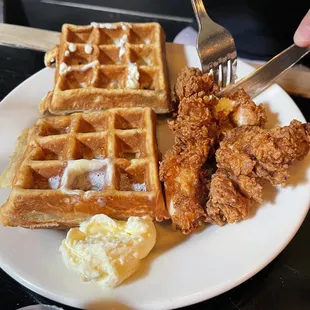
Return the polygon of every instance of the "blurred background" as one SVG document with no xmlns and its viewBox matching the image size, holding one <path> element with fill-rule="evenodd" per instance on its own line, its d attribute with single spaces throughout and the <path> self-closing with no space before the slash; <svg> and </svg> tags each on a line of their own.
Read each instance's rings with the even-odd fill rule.
<svg viewBox="0 0 310 310">
<path fill-rule="evenodd" d="M 131 22 L 150 22 L 155 21 L 160 23 L 166 32 L 166 41 L 171 42 L 195 45 L 197 33 L 197 25 L 190 0 L 66 0 L 0 0 L 0 22 L 27 26 L 50 30 L 59 31 L 63 23 L 88 24 L 93 21 L 104 22 L 126 21 Z M 303 0 L 295 0 L 288 5 L 281 0 L 203 0 L 208 13 L 213 20 L 228 29 L 234 37 L 239 58 L 257 67 L 277 54 L 292 44 L 294 33 L 301 20 L 309 9 L 309 1 Z M 310 54 L 277 81 L 289 94 L 295 95 L 305 98 L 310 98 L 310 86 L 308 82 L 310 78 Z M 43 63 L 36 60 L 33 64 L 33 73 L 42 68 Z M 20 54 L 21 62 L 27 52 L 23 50 Z M 42 59 L 40 55 L 37 59 Z M 3 94 L 7 92 L 6 88 Z"/>
<path fill-rule="evenodd" d="M 176 37 L 185 27 L 192 26 L 195 30 L 197 27 L 190 0 L 86 0 L 0 0 L 2 9 L 1 16 L 3 22 L 60 31 L 62 23 L 88 24 L 92 21 L 100 21 L 111 22 L 118 20 L 133 22 L 145 22 L 156 21 L 161 23 L 167 33 L 167 41 L 173 42 Z M 259 60 L 267 60 L 293 43 L 292 39 L 295 31 L 302 18 L 309 8 L 309 1 L 303 0 L 295 0 L 289 6 L 278 0 L 208 0 L 204 0 L 205 6 L 211 18 L 216 22 L 222 25 L 230 31 L 235 39 L 238 55 L 244 58 Z M 183 36 L 176 39 L 183 43 L 188 43 Z M 192 37 L 194 32 L 189 31 L 184 34 Z M 303 61 L 309 63 L 309 57 Z"/>
</svg>

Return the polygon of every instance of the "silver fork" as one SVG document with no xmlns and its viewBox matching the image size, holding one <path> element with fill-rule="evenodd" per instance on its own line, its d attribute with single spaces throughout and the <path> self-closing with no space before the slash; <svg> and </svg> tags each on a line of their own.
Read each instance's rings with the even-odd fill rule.
<svg viewBox="0 0 310 310">
<path fill-rule="evenodd" d="M 237 60 L 237 53 L 233 37 L 228 30 L 211 20 L 207 13 L 202 0 L 191 0 L 192 2 L 193 9 L 195 13 L 199 28 L 199 31 L 197 39 L 197 49 L 203 72 L 213 74 L 215 82 L 219 85 L 221 89 L 234 82 L 236 78 Z"/>
</svg>

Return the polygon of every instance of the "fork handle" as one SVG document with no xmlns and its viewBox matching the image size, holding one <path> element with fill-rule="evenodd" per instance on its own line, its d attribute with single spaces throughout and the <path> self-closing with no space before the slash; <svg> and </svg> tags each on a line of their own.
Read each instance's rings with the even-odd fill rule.
<svg viewBox="0 0 310 310">
<path fill-rule="evenodd" d="M 203 22 L 203 20 L 211 20 L 209 16 L 206 11 L 205 7 L 202 0 L 191 0 L 193 9 L 197 20 L 198 22 L 199 29 L 201 29 L 201 26 Z"/>
</svg>

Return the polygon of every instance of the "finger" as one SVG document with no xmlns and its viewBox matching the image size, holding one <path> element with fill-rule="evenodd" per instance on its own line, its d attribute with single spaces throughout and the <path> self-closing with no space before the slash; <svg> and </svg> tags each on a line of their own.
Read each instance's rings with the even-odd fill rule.
<svg viewBox="0 0 310 310">
<path fill-rule="evenodd" d="M 310 46 L 310 9 L 308 12 L 302 20 L 296 31 L 294 35 L 294 40 L 295 44 L 301 47 L 305 47 Z"/>
</svg>

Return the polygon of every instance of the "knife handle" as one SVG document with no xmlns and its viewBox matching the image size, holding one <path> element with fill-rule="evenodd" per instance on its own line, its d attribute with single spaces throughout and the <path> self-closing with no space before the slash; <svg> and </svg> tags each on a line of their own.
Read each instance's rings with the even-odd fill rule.
<svg viewBox="0 0 310 310">
<path fill-rule="evenodd" d="M 59 41 L 60 32 L 57 32 L 28 27 L 8 24 L 0 24 L 0 45 L 23 48 L 45 52 L 53 48 Z"/>
</svg>

